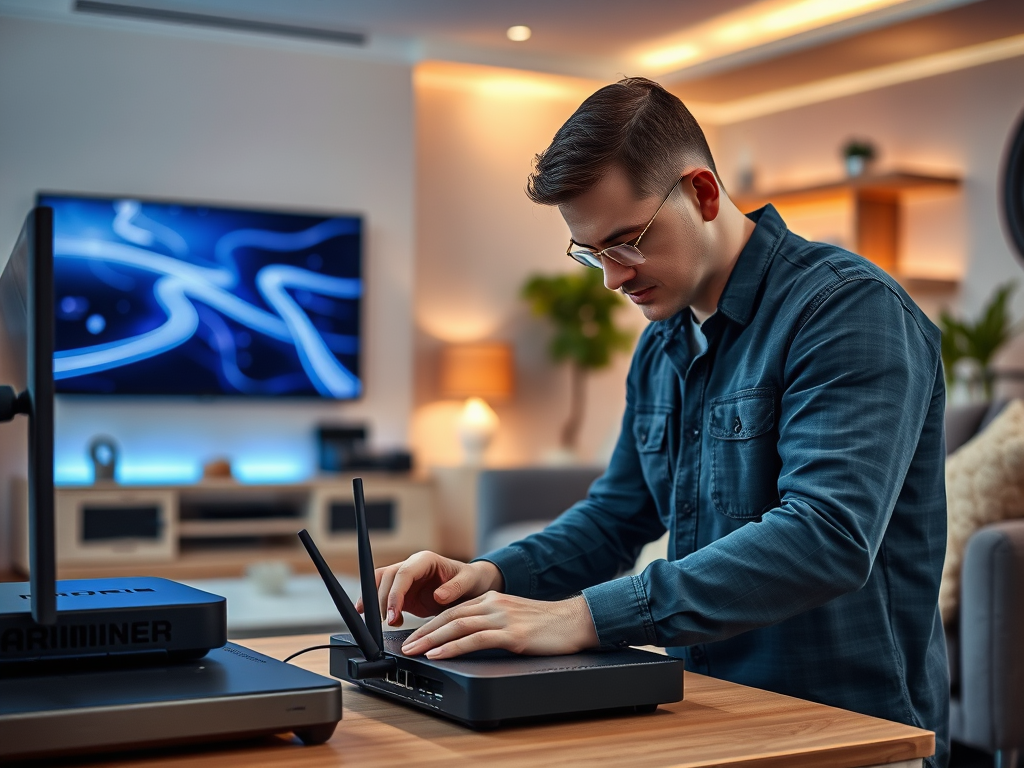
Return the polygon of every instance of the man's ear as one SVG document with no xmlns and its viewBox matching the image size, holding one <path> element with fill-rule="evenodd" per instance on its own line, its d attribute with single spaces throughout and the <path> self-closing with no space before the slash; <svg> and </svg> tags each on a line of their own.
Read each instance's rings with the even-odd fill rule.
<svg viewBox="0 0 1024 768">
<path fill-rule="evenodd" d="M 713 172 L 708 169 L 703 169 L 693 173 L 690 179 L 690 184 L 693 188 L 697 204 L 701 212 L 704 221 L 709 222 L 717 218 L 720 208 L 720 189 L 718 181 Z"/>
</svg>

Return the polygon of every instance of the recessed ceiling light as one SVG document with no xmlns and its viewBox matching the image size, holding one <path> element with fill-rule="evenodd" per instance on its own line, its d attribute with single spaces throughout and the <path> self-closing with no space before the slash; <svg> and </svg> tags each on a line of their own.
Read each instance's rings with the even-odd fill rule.
<svg viewBox="0 0 1024 768">
<path fill-rule="evenodd" d="M 529 39 L 532 34 L 532 30 L 527 26 L 519 25 L 509 27 L 506 33 L 509 40 L 517 42 L 523 42 Z"/>
</svg>

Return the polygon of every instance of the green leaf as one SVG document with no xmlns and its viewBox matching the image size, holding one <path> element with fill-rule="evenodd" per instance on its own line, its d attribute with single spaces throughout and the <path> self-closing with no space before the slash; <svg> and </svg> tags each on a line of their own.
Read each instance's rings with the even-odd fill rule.
<svg viewBox="0 0 1024 768">
<path fill-rule="evenodd" d="M 1016 288 L 1016 283 L 1012 281 L 998 287 L 976 321 L 957 320 L 945 310 L 941 313 L 939 325 L 942 332 L 941 352 L 947 384 L 952 384 L 953 367 L 961 358 L 972 358 L 978 360 L 983 369 L 987 369 L 999 348 L 1016 333 L 1010 316 L 1009 305 L 1010 299 Z"/>
<path fill-rule="evenodd" d="M 549 347 L 549 353 L 556 362 L 569 361 L 585 369 L 598 369 L 608 366 L 615 351 L 629 351 L 632 345 L 633 333 L 616 327 L 613 314 L 625 303 L 619 294 L 604 288 L 602 271 L 590 269 L 575 273 L 550 276 L 534 275 L 528 278 L 520 293 L 536 316 L 547 318 L 555 328 Z"/>
</svg>

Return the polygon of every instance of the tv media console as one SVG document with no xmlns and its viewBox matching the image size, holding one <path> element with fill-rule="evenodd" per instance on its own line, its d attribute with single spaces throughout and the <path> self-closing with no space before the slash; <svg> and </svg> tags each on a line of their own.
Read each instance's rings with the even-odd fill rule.
<svg viewBox="0 0 1024 768">
<path fill-rule="evenodd" d="M 229 480 L 206 480 L 193 485 L 144 486 L 110 483 L 56 487 L 57 565 L 61 579 L 142 574 L 177 579 L 188 579 L 242 576 L 247 565 L 260 560 L 284 560 L 296 571 L 311 571 L 309 560 L 294 534 L 303 527 L 314 532 L 332 566 L 355 572 L 356 542 L 350 474 L 341 474 L 295 484 L 244 484 Z M 437 547 L 434 483 L 430 479 L 408 474 L 360 473 L 365 483 L 368 521 L 381 564 L 398 561 L 420 550 Z M 12 563 L 22 574 L 28 571 L 28 540 L 26 483 L 16 481 L 12 487 Z"/>
</svg>

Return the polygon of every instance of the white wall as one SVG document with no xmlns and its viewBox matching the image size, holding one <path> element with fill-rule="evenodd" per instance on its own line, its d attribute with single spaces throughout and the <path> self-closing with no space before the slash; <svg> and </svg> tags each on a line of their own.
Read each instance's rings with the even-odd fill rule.
<svg viewBox="0 0 1024 768">
<path fill-rule="evenodd" d="M 1016 58 L 719 127 L 715 154 L 726 183 L 735 182 L 743 152 L 748 152 L 756 168 L 759 186 L 769 189 L 842 176 L 840 146 L 851 136 L 871 138 L 881 150 L 879 166 L 957 174 L 964 178 L 962 194 L 942 194 L 910 202 L 903 245 L 910 266 L 924 271 L 930 262 L 955 263 L 964 275 L 958 308 L 974 314 L 988 299 L 996 285 L 1022 276 L 1020 261 L 1014 257 L 1000 222 L 999 174 L 1008 137 L 1024 106 L 1024 58 Z M 1015 303 L 1017 317 L 1024 316 L 1024 282 Z"/>
<path fill-rule="evenodd" d="M 81 464 L 89 437 L 102 432 L 119 440 L 125 462 L 197 462 L 222 454 L 241 460 L 280 460 L 308 470 L 314 465 L 314 423 L 323 420 L 368 421 L 379 445 L 407 444 L 412 404 L 412 294 L 414 267 L 414 133 L 411 70 L 408 65 L 348 59 L 333 54 L 171 34 L 154 25 L 152 32 L 0 17 L 0 258 L 4 261 L 38 189 L 162 197 L 246 205 L 363 213 L 366 225 L 364 329 L 365 399 L 351 404 L 322 404 L 155 401 L 137 402 L 65 399 L 57 404 L 57 464 Z M 5 519 L 0 519 L 0 568 L 7 550 Z"/>
<path fill-rule="evenodd" d="M 418 149 L 416 318 L 417 324 L 417 376 L 414 445 L 425 463 L 450 464 L 461 460 L 454 422 L 460 404 L 438 399 L 436 361 L 443 342 L 500 339 L 514 344 L 517 380 L 515 396 L 506 404 L 494 404 L 502 425 L 486 459 L 493 465 L 536 463 L 558 446 L 559 430 L 569 411 L 569 378 L 566 366 L 554 366 L 547 357 L 549 329 L 544 321 L 532 317 L 518 294 L 528 275 L 538 272 L 548 274 L 582 269 L 563 254 L 570 234 L 557 209 L 535 205 L 523 193 L 534 155 L 546 148 L 557 129 L 601 83 L 465 65 L 428 64 L 418 68 L 415 81 Z M 630 355 L 622 353 L 609 368 L 589 376 L 585 417 L 580 436 L 580 458 L 601 461 L 617 433 L 625 401 L 625 377 Z M 646 322 L 634 306 L 626 304 L 618 315 L 621 323 L 639 330 Z"/>
</svg>

